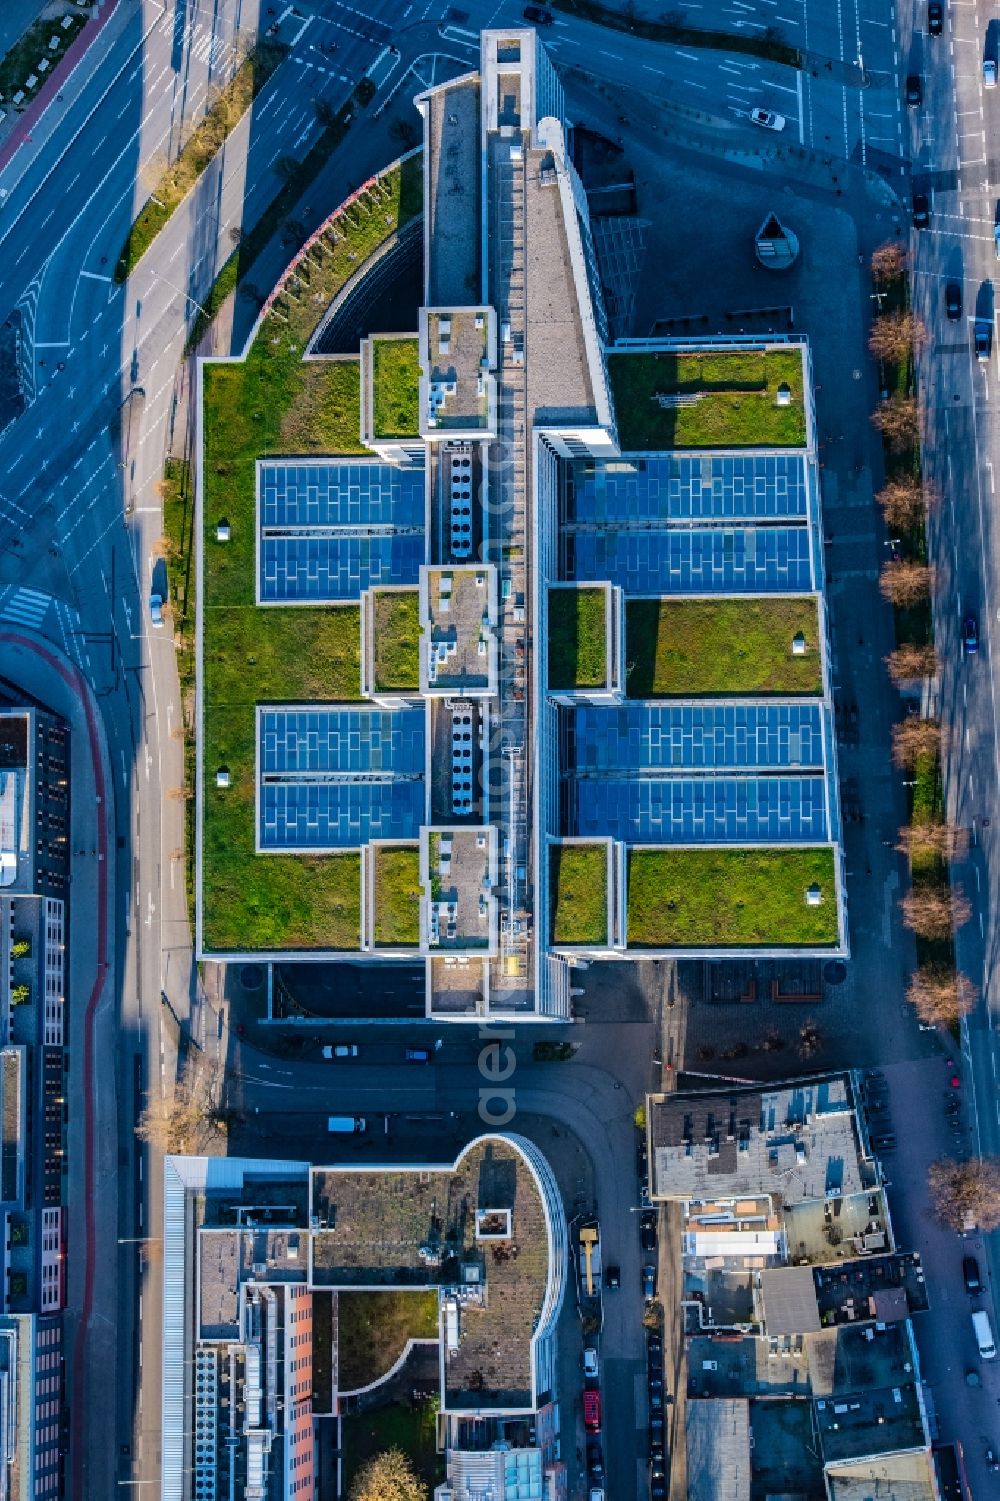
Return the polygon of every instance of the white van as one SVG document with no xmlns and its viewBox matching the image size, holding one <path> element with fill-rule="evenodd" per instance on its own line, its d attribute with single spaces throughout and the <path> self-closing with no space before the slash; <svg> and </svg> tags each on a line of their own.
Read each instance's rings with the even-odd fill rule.
<svg viewBox="0 0 1000 1501">
<path fill-rule="evenodd" d="M 349 1116 L 333 1116 L 328 1118 L 328 1131 L 332 1133 L 345 1134 L 359 1134 L 366 1131 L 366 1122 L 365 1118 Z"/>
<path fill-rule="evenodd" d="M 986 1361 L 995 1358 L 997 1353 L 989 1317 L 985 1310 L 978 1310 L 971 1315 L 973 1328 L 977 1340 L 980 1357 Z"/>
</svg>

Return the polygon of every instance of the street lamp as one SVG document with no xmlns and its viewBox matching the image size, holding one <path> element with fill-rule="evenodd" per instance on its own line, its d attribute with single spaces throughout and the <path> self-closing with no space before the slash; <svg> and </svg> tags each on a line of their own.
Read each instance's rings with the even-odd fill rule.
<svg viewBox="0 0 1000 1501">
<path fill-rule="evenodd" d="M 203 305 L 189 294 L 178 287 L 158 271 L 153 269 L 152 274 L 156 279 L 161 281 L 176 293 L 197 308 L 206 318 L 210 319 L 211 315 Z"/>
</svg>

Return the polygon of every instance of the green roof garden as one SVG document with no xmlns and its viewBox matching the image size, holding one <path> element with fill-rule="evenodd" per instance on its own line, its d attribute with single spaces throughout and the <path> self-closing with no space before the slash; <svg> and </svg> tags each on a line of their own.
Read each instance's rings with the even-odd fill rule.
<svg viewBox="0 0 1000 1501">
<path fill-rule="evenodd" d="M 607 677 L 607 656 L 606 591 L 602 588 L 559 587 L 549 590 L 548 615 L 548 687 L 552 691 L 605 687 Z"/>
<path fill-rule="evenodd" d="M 629 852 L 627 940 L 630 949 L 689 948 L 760 948 L 836 946 L 840 937 L 834 849 L 826 846 L 777 848 L 694 848 L 636 849 Z M 820 899 L 814 906 L 806 896 L 816 888 Z"/>
<path fill-rule="evenodd" d="M 630 600 L 626 607 L 627 694 L 635 699 L 677 696 L 786 694 L 819 695 L 823 688 L 818 601 L 812 596 L 794 597 Z"/>
<path fill-rule="evenodd" d="M 551 942 L 556 945 L 579 945 L 604 946 L 608 940 L 607 844 L 603 843 L 554 845 L 550 849 L 550 886 Z"/>
<path fill-rule="evenodd" d="M 421 159 L 414 157 L 390 169 L 337 219 L 335 239 L 321 235 L 288 274 L 266 313 L 244 360 L 203 364 L 202 582 L 202 940 L 206 951 L 353 950 L 360 944 L 360 853 L 308 856 L 256 853 L 256 706 L 263 703 L 342 702 L 360 698 L 360 605 L 256 606 L 256 461 L 262 458 L 294 455 L 355 456 L 366 452 L 360 445 L 360 368 L 358 359 L 304 361 L 305 347 L 334 295 L 384 241 L 421 210 Z M 215 775 L 224 766 L 229 772 L 229 786 L 218 788 Z M 215 528 L 228 522 L 231 540 L 218 542 Z"/>
<path fill-rule="evenodd" d="M 807 438 L 804 393 L 803 353 L 797 347 L 766 350 L 731 350 L 708 353 L 643 352 L 610 354 L 608 365 L 623 452 L 677 449 L 763 447 L 803 448 Z M 787 403 L 779 401 L 779 389 L 787 388 Z"/>
<path fill-rule="evenodd" d="M 373 434 L 376 439 L 415 438 L 419 436 L 419 384 L 420 374 L 417 336 L 403 338 L 375 337 L 372 341 L 373 414 Z"/>
<path fill-rule="evenodd" d="M 395 846 L 375 845 L 372 851 L 374 866 L 374 942 L 376 947 L 419 946 L 419 914 L 422 892 L 419 875 L 419 850 L 417 846 Z"/>
<path fill-rule="evenodd" d="M 377 691 L 419 691 L 419 653 L 420 641 L 419 594 L 416 589 L 401 590 L 381 590 L 376 593 L 374 605 L 374 686 Z"/>
</svg>

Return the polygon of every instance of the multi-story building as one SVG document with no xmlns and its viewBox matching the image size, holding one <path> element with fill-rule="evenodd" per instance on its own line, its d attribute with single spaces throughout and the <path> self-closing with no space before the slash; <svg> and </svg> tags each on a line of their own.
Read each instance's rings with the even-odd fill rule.
<svg viewBox="0 0 1000 1501">
<path fill-rule="evenodd" d="M 336 1477 L 321 1470 L 322 1429 L 340 1414 L 343 1402 L 341 1299 L 352 1293 L 392 1292 L 430 1295 L 435 1301 L 440 1447 L 448 1450 L 457 1436 L 486 1450 L 507 1419 L 538 1422 L 537 1467 L 555 1472 L 555 1436 L 541 1437 L 554 1404 L 554 1330 L 565 1287 L 567 1233 L 559 1192 L 548 1164 L 534 1145 L 522 1137 L 494 1135 L 475 1139 L 450 1166 L 312 1167 L 303 1163 L 167 1156 L 164 1187 L 163 1501 L 211 1501 L 234 1494 L 270 1501 L 331 1494 Z M 385 1371 L 364 1371 L 362 1385 L 379 1380 Z"/>
<path fill-rule="evenodd" d="M 243 360 L 202 363 L 198 875 L 198 942 L 201 953 L 289 958 L 351 956 L 424 964 L 427 1015 L 456 1020 L 570 1015 L 571 964 L 586 957 L 843 955 L 847 944 L 810 356 L 804 339 L 609 342 L 585 196 L 571 159 L 561 81 L 533 30 L 485 31 L 479 70 L 421 94 L 424 148 L 378 176 L 315 235 L 268 302 Z M 413 331 L 364 337 L 358 360 L 339 352 L 338 329 L 363 319 L 366 278 L 379 296 L 391 282 L 394 257 L 410 260 L 421 223 L 423 299 Z"/>
<path fill-rule="evenodd" d="M 61 1494 L 62 1444 L 62 1311 L 65 1295 L 66 1075 L 66 1006 L 69 857 L 69 739 L 67 727 L 52 713 L 7 697 L 0 702 L 0 1024 L 0 1209 L 3 1219 L 3 1313 L 0 1317 L 0 1375 L 4 1391 L 4 1471 L 0 1478 L 0 1496 L 49 1497 Z"/>
</svg>

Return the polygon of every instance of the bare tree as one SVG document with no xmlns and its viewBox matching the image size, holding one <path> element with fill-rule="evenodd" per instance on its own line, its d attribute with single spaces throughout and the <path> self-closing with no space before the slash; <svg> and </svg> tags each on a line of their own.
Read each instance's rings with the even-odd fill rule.
<svg viewBox="0 0 1000 1501">
<path fill-rule="evenodd" d="M 930 940 L 945 940 L 952 936 L 953 929 L 966 923 L 971 915 L 971 906 L 960 887 L 951 888 L 945 883 L 922 885 L 913 889 L 905 895 L 900 903 L 904 925 L 920 936 Z"/>
<path fill-rule="evenodd" d="M 812 1059 L 821 1049 L 824 1041 L 823 1034 L 815 1019 L 810 1017 L 805 1020 L 800 1026 L 796 1048 L 799 1055 L 802 1059 Z"/>
<path fill-rule="evenodd" d="M 948 861 L 964 859 L 968 851 L 969 838 L 968 831 L 963 827 L 945 822 L 933 823 L 917 823 L 900 829 L 897 849 L 910 857 L 931 856 Z"/>
<path fill-rule="evenodd" d="M 872 421 L 879 430 L 891 451 L 899 453 L 918 444 L 920 429 L 918 404 L 913 396 L 892 396 L 878 407 L 872 416 Z"/>
<path fill-rule="evenodd" d="M 873 322 L 869 338 L 869 349 L 876 359 L 901 365 L 913 353 L 918 353 L 926 346 L 928 339 L 927 329 L 921 318 L 910 309 L 904 309 L 877 316 Z"/>
<path fill-rule="evenodd" d="M 937 653 L 933 644 L 922 646 L 908 643 L 899 646 L 884 658 L 891 680 L 898 685 L 908 681 L 936 675 L 939 665 Z"/>
<path fill-rule="evenodd" d="M 975 985 L 952 967 L 938 964 L 928 964 L 918 968 L 912 976 L 907 992 L 907 999 L 912 1004 L 921 1024 L 938 1027 L 952 1027 L 975 1006 L 978 997 Z"/>
<path fill-rule="evenodd" d="M 908 531 L 924 521 L 927 511 L 933 509 L 939 497 L 933 487 L 925 486 L 916 475 L 908 475 L 891 481 L 877 494 L 876 499 L 881 507 L 888 527 L 894 530 Z"/>
<path fill-rule="evenodd" d="M 903 769 L 912 768 L 920 757 L 935 753 L 939 748 L 940 726 L 936 720 L 912 715 L 892 727 L 892 751 L 894 764 Z"/>
<path fill-rule="evenodd" d="M 416 1475 L 410 1458 L 401 1449 L 393 1448 L 376 1455 L 361 1467 L 350 1489 L 350 1501 L 428 1501 L 429 1495 L 427 1487 Z"/>
<path fill-rule="evenodd" d="M 190 1066 L 176 1083 L 171 1095 L 161 1095 L 154 1091 L 136 1126 L 136 1134 L 139 1140 L 165 1153 L 204 1154 L 218 1154 L 224 1151 L 226 1136 L 226 1119 L 215 1098 L 211 1079 L 198 1073 Z"/>
<path fill-rule="evenodd" d="M 872 252 L 871 269 L 873 280 L 877 286 L 886 286 L 901 279 L 907 270 L 907 250 L 900 241 L 888 241 L 879 246 Z"/>
<path fill-rule="evenodd" d="M 893 605 L 900 608 L 908 608 L 929 600 L 933 579 L 933 569 L 927 565 L 907 560 L 891 560 L 883 565 L 879 580 L 879 587 L 884 597 Z"/>
<path fill-rule="evenodd" d="M 1000 1225 L 1000 1159 L 992 1156 L 959 1161 L 940 1159 L 931 1163 L 928 1172 L 928 1186 L 933 1210 L 938 1219 L 949 1228 L 960 1232 L 972 1223 L 982 1231 L 990 1231 Z"/>
</svg>

